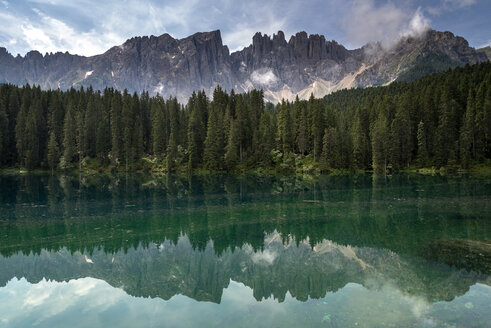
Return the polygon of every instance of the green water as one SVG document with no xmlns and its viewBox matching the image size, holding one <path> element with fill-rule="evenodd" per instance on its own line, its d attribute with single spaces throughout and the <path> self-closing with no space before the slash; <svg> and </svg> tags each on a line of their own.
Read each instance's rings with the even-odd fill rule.
<svg viewBox="0 0 491 328">
<path fill-rule="evenodd" d="M 380 179 L 368 175 L 346 176 L 207 176 L 156 178 L 144 176 L 96 177 L 34 175 L 0 175 L 0 327 L 371 327 L 491 327 L 491 180 L 466 177 L 433 177 L 400 175 Z"/>
</svg>

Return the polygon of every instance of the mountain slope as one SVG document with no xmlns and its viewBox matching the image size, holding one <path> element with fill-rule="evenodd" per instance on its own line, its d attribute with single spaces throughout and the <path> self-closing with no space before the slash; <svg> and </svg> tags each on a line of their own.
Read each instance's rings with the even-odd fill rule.
<svg viewBox="0 0 491 328">
<path fill-rule="evenodd" d="M 476 51 L 486 54 L 486 55 L 490 61 L 491 59 L 491 46 L 486 46 L 488 47 L 481 48 Z"/>
<path fill-rule="evenodd" d="M 388 50 L 379 43 L 366 45 L 360 49 L 349 50 L 335 41 L 327 41 L 323 35 L 309 35 L 305 32 L 299 32 L 286 41 L 284 33 L 280 31 L 271 37 L 256 32 L 250 46 L 231 54 L 222 41 L 220 31 L 198 33 L 183 39 L 175 39 L 168 35 L 132 38 L 100 55 L 89 57 L 60 53 L 42 55 L 36 51 L 32 51 L 23 56 L 12 57 L 4 48 L 0 48 L 0 83 L 10 83 L 19 85 L 27 83 L 40 85 L 44 89 L 67 89 L 72 87 L 93 86 L 96 90 L 110 87 L 138 92 L 147 91 L 152 95 L 159 93 L 164 97 L 175 96 L 182 102 L 186 102 L 192 91 L 202 89 L 210 94 L 217 84 L 228 90 L 233 88 L 237 92 L 244 92 L 254 88 L 263 89 L 267 100 L 278 103 L 281 99 L 308 98 L 312 92 L 318 98 L 340 89 L 388 84 L 396 80 L 410 80 L 431 72 L 443 70 L 460 65 L 488 61 L 486 54 L 469 47 L 467 41 L 448 32 L 429 31 L 418 37 L 404 36 Z"/>
</svg>

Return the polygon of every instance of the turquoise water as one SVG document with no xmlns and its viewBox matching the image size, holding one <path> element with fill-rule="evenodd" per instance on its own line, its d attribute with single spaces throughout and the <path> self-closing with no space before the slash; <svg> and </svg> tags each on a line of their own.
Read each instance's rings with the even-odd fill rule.
<svg viewBox="0 0 491 328">
<path fill-rule="evenodd" d="M 2 175 L 0 179 L 0 327 L 392 327 L 491 327 L 491 179 L 397 175 L 385 178 L 368 175 L 346 176 L 206 176 L 155 178 L 144 176 L 94 177 L 33 175 Z"/>
</svg>

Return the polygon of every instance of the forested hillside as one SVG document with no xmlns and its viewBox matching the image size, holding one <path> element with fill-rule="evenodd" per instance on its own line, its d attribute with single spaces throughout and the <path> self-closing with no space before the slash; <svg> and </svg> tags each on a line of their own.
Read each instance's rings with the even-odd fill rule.
<svg viewBox="0 0 491 328">
<path fill-rule="evenodd" d="M 210 101 L 204 92 L 193 93 L 186 105 L 180 105 L 176 98 L 149 97 L 148 92 L 140 95 L 108 89 L 101 92 L 88 89 L 62 91 L 42 91 L 39 87 L 0 85 L 0 167 L 67 169 L 83 168 L 90 165 L 120 171 L 150 170 L 173 171 L 204 169 L 211 171 L 231 171 L 259 169 L 274 169 L 278 171 L 349 169 L 384 171 L 389 165 L 395 170 L 413 167 L 442 167 L 450 165 L 466 168 L 491 158 L 491 63 L 483 63 L 425 77 L 411 83 L 396 83 L 383 87 L 340 91 L 321 99 L 312 99 L 305 101 L 283 102 L 279 105 L 265 104 L 262 91 L 254 90 L 245 94 L 228 93 L 217 86 Z"/>
</svg>

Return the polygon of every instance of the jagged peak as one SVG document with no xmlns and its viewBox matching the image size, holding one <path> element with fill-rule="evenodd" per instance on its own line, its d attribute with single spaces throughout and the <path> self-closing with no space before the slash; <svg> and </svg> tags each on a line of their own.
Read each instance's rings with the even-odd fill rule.
<svg viewBox="0 0 491 328">
<path fill-rule="evenodd" d="M 192 34 L 192 35 L 182 39 L 179 40 L 181 41 L 190 39 L 209 40 L 215 39 L 220 41 L 220 44 L 222 39 L 221 36 L 221 31 L 218 29 L 216 30 L 205 32 L 199 32 Z"/>
</svg>

